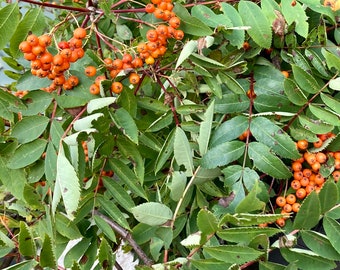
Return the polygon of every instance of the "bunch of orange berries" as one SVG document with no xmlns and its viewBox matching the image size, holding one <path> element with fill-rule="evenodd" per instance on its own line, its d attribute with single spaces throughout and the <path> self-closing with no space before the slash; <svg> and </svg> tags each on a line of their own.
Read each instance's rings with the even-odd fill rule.
<svg viewBox="0 0 340 270">
<path fill-rule="evenodd" d="M 302 153 L 302 157 L 292 162 L 291 167 L 293 174 L 293 178 L 290 183 L 290 187 L 295 192 L 284 196 L 278 196 L 276 199 L 276 205 L 282 209 L 281 214 L 285 215 L 284 217 L 277 220 L 276 223 L 280 226 L 285 226 L 285 220 L 289 217 L 291 213 L 299 211 L 300 205 L 304 198 L 313 191 L 319 192 L 327 178 L 320 173 L 320 167 L 331 159 L 334 161 L 332 167 L 332 177 L 336 183 L 340 177 L 340 151 L 335 152 L 323 150 L 317 151 L 318 148 L 323 149 L 324 142 L 329 139 L 336 136 L 330 132 L 331 133 L 317 135 L 318 139 L 316 142 L 310 143 L 306 140 L 300 140 L 296 143 L 298 150 Z M 308 150 L 311 145 L 313 145 L 313 152 Z"/>
<path fill-rule="evenodd" d="M 52 36 L 48 34 L 41 35 L 39 37 L 33 34 L 28 35 L 25 41 L 20 43 L 19 48 L 24 54 L 24 58 L 29 61 L 31 61 L 31 73 L 35 76 L 43 78 L 46 77 L 53 81 L 51 85 L 43 90 L 50 92 L 56 90 L 58 86 L 62 86 L 64 90 L 70 90 L 79 84 L 79 78 L 75 76 L 68 76 L 64 73 L 70 68 L 70 64 L 76 61 L 84 56 L 84 51 L 82 47 L 83 41 L 87 34 L 84 28 L 78 27 L 73 32 L 73 37 L 68 41 L 62 41 L 58 43 L 58 52 L 55 56 L 46 49 L 52 44 Z"/>
<path fill-rule="evenodd" d="M 134 85 L 138 84 L 140 81 L 140 77 L 137 72 L 137 69 L 143 67 L 144 63 L 148 65 L 154 64 L 156 59 L 162 56 L 166 53 L 168 40 L 170 37 L 180 41 L 184 36 L 184 32 L 178 29 L 180 25 L 180 20 L 173 11 L 173 5 L 170 0 L 151 0 L 151 3 L 146 5 L 145 10 L 148 13 L 152 13 L 156 18 L 167 22 L 167 24 L 160 24 L 147 31 L 146 36 L 147 41 L 139 43 L 136 48 L 137 53 L 135 55 L 125 52 L 120 59 L 120 57 L 113 59 L 108 57 L 108 58 L 103 59 L 103 64 L 109 74 L 111 79 L 115 79 L 119 73 L 123 71 L 127 74 L 129 74 L 129 82 Z M 118 81 L 114 81 L 111 86 L 111 93 L 120 94 L 123 89 L 122 83 Z M 95 95 L 100 94 L 100 84 L 96 83 L 98 78 L 102 79 L 103 75 L 99 75 L 94 83 L 90 86 L 90 92 Z M 88 76 L 95 76 L 96 70 L 94 67 L 90 66 L 85 68 L 85 74 Z"/>
</svg>

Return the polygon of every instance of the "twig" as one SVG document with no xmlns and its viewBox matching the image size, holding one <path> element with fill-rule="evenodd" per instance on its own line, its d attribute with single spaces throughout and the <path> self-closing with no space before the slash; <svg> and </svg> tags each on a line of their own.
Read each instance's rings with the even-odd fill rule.
<svg viewBox="0 0 340 270">
<path fill-rule="evenodd" d="M 134 250 L 138 257 L 143 261 L 145 265 L 150 266 L 154 264 L 154 263 L 145 253 L 132 237 L 130 233 L 129 232 L 114 221 L 109 218 L 101 213 L 97 210 L 93 210 L 93 214 L 98 216 L 101 217 L 104 221 L 108 223 L 111 228 L 117 233 L 125 240 L 129 243 Z"/>
</svg>

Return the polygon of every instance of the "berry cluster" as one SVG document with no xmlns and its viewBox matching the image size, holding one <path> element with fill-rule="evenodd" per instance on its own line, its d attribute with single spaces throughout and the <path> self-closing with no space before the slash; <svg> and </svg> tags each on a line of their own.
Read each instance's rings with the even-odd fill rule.
<svg viewBox="0 0 340 270">
<path fill-rule="evenodd" d="M 302 157 L 292 162 L 291 167 L 293 174 L 293 179 L 290 181 L 291 193 L 285 196 L 278 196 L 276 199 L 276 205 L 282 209 L 281 214 L 287 214 L 287 217 L 278 219 L 276 223 L 280 226 L 285 226 L 285 220 L 289 217 L 292 212 L 298 212 L 300 204 L 307 195 L 313 191 L 319 192 L 327 178 L 328 177 L 321 174 L 320 169 L 323 165 L 327 163 L 327 167 L 332 166 L 332 178 L 337 182 L 340 177 L 340 151 L 335 152 L 323 150 L 317 151 L 319 149 L 323 149 L 325 141 L 336 136 L 332 133 L 322 134 L 318 135 L 318 142 L 310 143 L 306 140 L 301 140 L 297 141 L 296 146 L 301 153 Z M 308 150 L 313 146 L 313 152 Z"/>
<path fill-rule="evenodd" d="M 79 84 L 79 79 L 75 76 L 68 76 L 64 73 L 70 68 L 70 64 L 76 61 L 84 56 L 84 51 L 82 47 L 84 38 L 86 37 L 86 29 L 79 27 L 74 30 L 72 38 L 68 41 L 62 41 L 58 43 L 58 52 L 55 56 L 46 49 L 51 45 L 52 41 L 51 35 L 46 34 L 39 36 L 39 37 L 33 34 L 28 35 L 25 41 L 20 43 L 19 48 L 24 54 L 24 58 L 29 61 L 31 61 L 31 73 L 34 75 L 42 78 L 46 77 L 53 81 L 50 86 L 42 90 L 49 92 L 55 91 L 58 86 L 62 86 L 64 90 L 70 90 Z"/>
<path fill-rule="evenodd" d="M 170 37 L 180 41 L 184 36 L 184 32 L 178 29 L 180 25 L 180 20 L 173 11 L 173 5 L 170 0 L 151 0 L 151 3 L 146 5 L 145 10 L 148 13 L 152 13 L 156 18 L 167 22 L 167 24 L 161 23 L 146 32 L 146 37 L 147 41 L 139 43 L 136 48 L 137 53 L 131 54 L 126 52 L 120 57 L 103 59 L 103 65 L 108 72 L 111 79 L 115 80 L 118 74 L 124 71 L 125 74 L 129 74 L 129 82 L 134 85 L 138 84 L 140 81 L 140 77 L 137 72 L 138 68 L 143 67 L 144 63 L 148 65 L 154 64 L 156 59 L 162 56 L 166 53 L 168 40 Z M 117 94 L 121 93 L 123 86 L 119 81 L 114 81 L 111 86 L 111 92 Z M 90 92 L 95 95 L 100 94 L 100 85 L 96 82 L 90 86 Z M 93 67 L 86 67 L 85 72 L 86 76 L 96 76 L 96 69 Z"/>
</svg>

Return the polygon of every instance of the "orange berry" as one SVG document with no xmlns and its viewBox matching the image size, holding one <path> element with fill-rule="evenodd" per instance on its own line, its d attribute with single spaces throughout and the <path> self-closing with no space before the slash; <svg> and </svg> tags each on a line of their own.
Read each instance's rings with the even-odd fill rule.
<svg viewBox="0 0 340 270">
<path fill-rule="evenodd" d="M 38 56 L 42 55 L 46 50 L 46 48 L 38 44 L 38 45 L 32 47 L 32 53 Z"/>
<path fill-rule="evenodd" d="M 311 169 L 306 168 L 304 169 L 303 169 L 302 173 L 303 171 L 303 176 L 308 178 L 311 177 L 312 173 Z"/>
<path fill-rule="evenodd" d="M 19 45 L 19 50 L 24 53 L 31 53 L 32 49 L 32 47 L 28 41 L 22 41 Z"/>
<path fill-rule="evenodd" d="M 335 159 L 334 162 L 334 168 L 338 170 L 339 168 L 340 170 L 340 159 Z"/>
<path fill-rule="evenodd" d="M 284 70 L 282 71 L 281 72 L 285 78 L 288 78 L 289 76 L 289 72 Z"/>
<path fill-rule="evenodd" d="M 163 0 L 151 0 L 152 3 L 156 5 L 160 4 L 162 1 Z"/>
<path fill-rule="evenodd" d="M 306 187 L 309 183 L 309 178 L 304 176 L 300 181 L 301 186 Z"/>
<path fill-rule="evenodd" d="M 286 212 L 288 213 L 292 212 L 292 205 L 291 205 L 287 203 L 287 204 L 284 205 L 282 209 Z"/>
<path fill-rule="evenodd" d="M 156 8 L 153 13 L 154 16 L 158 19 L 163 19 L 164 17 L 164 11 L 162 9 L 158 8 Z"/>
<path fill-rule="evenodd" d="M 155 60 L 152 56 L 148 56 L 145 60 L 145 63 L 149 65 L 150 65 L 154 64 Z"/>
<path fill-rule="evenodd" d="M 129 78 L 129 82 L 132 84 L 138 84 L 140 80 L 140 78 L 138 74 L 133 72 L 134 73 L 130 73 Z"/>
<path fill-rule="evenodd" d="M 73 75 L 74 76 L 70 76 L 68 79 L 68 81 L 72 86 L 73 87 L 77 86 L 79 84 L 79 80 L 78 77 Z"/>
<path fill-rule="evenodd" d="M 39 45 L 39 40 L 37 36 L 33 34 L 27 36 L 26 40 L 32 47 L 35 46 Z"/>
<path fill-rule="evenodd" d="M 315 190 L 315 186 L 313 185 L 307 185 L 305 188 L 307 194 L 308 194 Z"/>
<path fill-rule="evenodd" d="M 276 203 L 279 207 L 283 207 L 286 203 L 286 199 L 282 196 L 278 196 L 276 199 Z"/>
<path fill-rule="evenodd" d="M 296 196 L 293 194 L 288 194 L 286 197 L 286 202 L 291 205 L 295 203 L 296 201 Z"/>
<path fill-rule="evenodd" d="M 134 68 L 138 68 L 143 66 L 143 62 L 141 58 L 138 57 L 134 58 L 131 62 L 131 63 Z"/>
<path fill-rule="evenodd" d="M 340 151 L 336 151 L 338 152 L 334 152 L 333 157 L 336 159 L 340 159 Z"/>
<path fill-rule="evenodd" d="M 315 163 L 311 164 L 311 167 L 314 172 L 318 172 L 321 166 L 321 164 L 320 163 L 316 161 Z"/>
<path fill-rule="evenodd" d="M 156 50 L 158 47 L 157 43 L 155 42 L 149 41 L 146 46 L 147 48 L 147 50 L 152 51 Z"/>
<path fill-rule="evenodd" d="M 280 218 L 276 220 L 276 224 L 281 227 L 284 227 L 285 225 L 285 219 L 284 218 Z"/>
<path fill-rule="evenodd" d="M 115 78 L 121 71 L 121 69 L 115 70 L 117 69 L 112 69 L 110 72 L 110 76 L 111 78 Z"/>
<path fill-rule="evenodd" d="M 303 177 L 303 172 L 301 171 L 294 171 L 293 176 L 293 178 L 297 180 L 301 180 Z"/>
<path fill-rule="evenodd" d="M 299 210 L 301 206 L 301 204 L 296 202 L 296 203 L 293 204 L 292 207 L 293 212 L 297 213 Z"/>
<path fill-rule="evenodd" d="M 145 12 L 149 13 L 153 13 L 155 11 L 155 7 L 154 4 L 150 3 L 146 5 L 145 8 Z"/>
<path fill-rule="evenodd" d="M 111 86 L 111 91 L 116 94 L 118 94 L 122 92 L 123 88 L 123 87 L 122 83 L 118 82 L 113 82 Z"/>
<path fill-rule="evenodd" d="M 320 148 L 323 144 L 323 142 L 319 137 L 318 140 L 319 141 L 313 142 L 313 146 L 316 148 Z"/>
<path fill-rule="evenodd" d="M 81 27 L 77 28 L 73 31 L 73 37 L 79 39 L 83 39 L 85 38 L 87 34 L 85 29 Z"/>
<path fill-rule="evenodd" d="M 57 76 L 54 80 L 55 81 L 53 81 L 55 85 L 60 86 L 64 84 L 66 80 L 64 76 L 62 74 L 61 76 Z"/>
<path fill-rule="evenodd" d="M 74 37 L 70 39 L 68 43 L 69 43 L 69 47 L 74 48 L 81 48 L 82 46 L 82 39 L 76 38 Z"/>
<path fill-rule="evenodd" d="M 104 75 L 100 75 L 96 77 L 95 82 L 96 85 L 100 86 L 101 81 L 106 80 L 106 77 Z"/>
<path fill-rule="evenodd" d="M 67 48 L 63 49 L 62 49 L 59 54 L 63 57 L 63 58 L 68 59 L 71 57 L 72 53 L 71 49 Z"/>
<path fill-rule="evenodd" d="M 96 75 L 97 69 L 93 66 L 87 66 L 85 69 L 85 75 L 89 77 L 92 77 Z"/>
<path fill-rule="evenodd" d="M 295 172 L 303 170 L 302 169 L 302 164 L 300 162 L 296 161 L 295 160 L 292 164 L 292 170 Z"/>
<path fill-rule="evenodd" d="M 305 152 L 304 157 L 306 162 L 311 165 L 315 163 L 316 161 L 316 154 L 314 153 Z"/>
<path fill-rule="evenodd" d="M 297 144 L 298 149 L 302 150 L 306 150 L 308 147 L 308 141 L 306 140 L 299 140 L 298 139 Z"/>
<path fill-rule="evenodd" d="M 92 84 L 89 89 L 90 93 L 94 95 L 98 95 L 100 92 L 100 87 L 98 85 L 94 84 Z"/>
<path fill-rule="evenodd" d="M 319 134 L 317 135 L 319 139 L 320 138 L 323 142 L 324 141 L 328 138 L 327 134 Z"/>
<path fill-rule="evenodd" d="M 323 185 L 323 184 L 325 181 L 324 177 L 320 174 L 318 174 L 315 176 L 315 180 L 314 180 L 316 185 L 320 185 L 319 186 Z"/>
<path fill-rule="evenodd" d="M 316 158 L 317 162 L 319 162 L 321 164 L 325 163 L 327 161 L 327 157 L 326 154 L 322 153 L 324 152 L 319 152 L 316 154 Z"/>
<path fill-rule="evenodd" d="M 177 40 L 182 40 L 184 37 L 184 32 L 181 30 L 176 30 L 174 34 L 174 38 Z"/>
<path fill-rule="evenodd" d="M 112 69 L 114 70 L 118 70 L 122 69 L 123 65 L 123 61 L 121 59 L 117 58 L 118 59 L 114 59 L 112 63 Z"/>
<path fill-rule="evenodd" d="M 340 178 L 340 171 L 337 170 L 333 172 L 332 175 L 335 181 L 335 183 L 336 181 L 337 183 Z"/>
<path fill-rule="evenodd" d="M 105 67 L 109 70 L 113 69 L 112 68 L 112 66 L 113 60 L 111 58 L 106 58 L 103 60 Z"/>
<path fill-rule="evenodd" d="M 163 24 L 162 24 L 158 26 L 157 25 L 156 31 L 159 37 L 160 36 L 167 36 L 168 34 L 168 26 L 167 26 Z"/>
<path fill-rule="evenodd" d="M 149 41 L 153 41 L 153 42 L 157 41 L 158 37 L 157 31 L 153 29 L 151 29 L 147 31 L 146 36 L 147 40 Z"/>
<path fill-rule="evenodd" d="M 131 62 L 133 59 L 132 55 L 128 53 L 125 53 L 122 58 L 122 62 L 125 63 L 131 63 Z"/>
<path fill-rule="evenodd" d="M 299 180 L 293 180 L 291 183 L 291 187 L 295 190 L 299 190 L 297 189 L 301 188 L 301 184 Z"/>
<path fill-rule="evenodd" d="M 56 66 L 61 66 L 63 64 L 64 60 L 64 58 L 59 54 L 58 54 L 54 56 L 53 59 L 53 64 Z"/>
<path fill-rule="evenodd" d="M 180 22 L 181 22 L 179 18 L 177 17 L 172 17 L 171 19 L 170 17 L 169 24 L 170 26 L 176 29 L 180 26 Z"/>
<path fill-rule="evenodd" d="M 52 41 L 51 36 L 47 34 L 43 34 L 45 35 L 42 35 L 38 37 L 39 42 L 39 46 L 40 45 L 44 47 L 46 47 L 50 46 L 50 45 Z"/>
<path fill-rule="evenodd" d="M 297 189 L 295 194 L 298 199 L 302 199 L 306 197 L 307 193 L 305 189 L 303 188 L 299 188 L 298 191 Z"/>
</svg>

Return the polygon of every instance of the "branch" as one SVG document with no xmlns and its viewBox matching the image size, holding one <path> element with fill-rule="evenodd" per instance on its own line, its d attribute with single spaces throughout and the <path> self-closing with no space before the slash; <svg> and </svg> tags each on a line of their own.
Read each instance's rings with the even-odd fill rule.
<svg viewBox="0 0 340 270">
<path fill-rule="evenodd" d="M 105 222 L 107 222 L 112 229 L 117 233 L 125 240 L 129 243 L 134 250 L 138 257 L 143 261 L 145 265 L 150 266 L 154 263 L 145 253 L 132 237 L 130 233 L 129 232 L 114 221 L 109 218 L 101 213 L 97 210 L 93 210 L 93 214 L 98 216 L 102 218 Z"/>
</svg>

